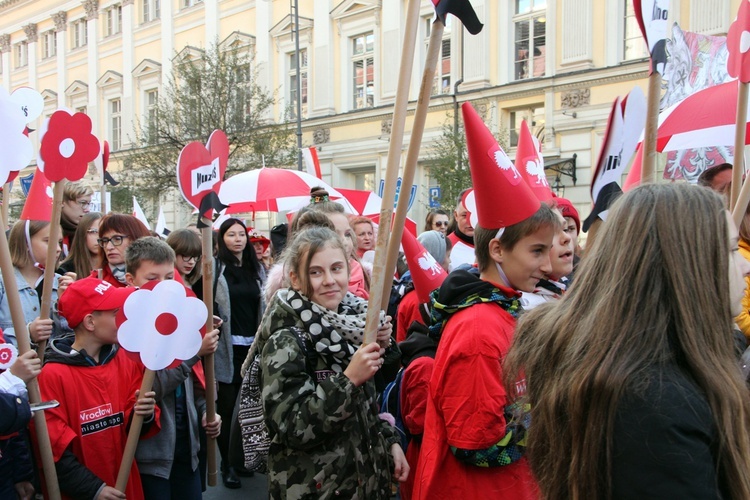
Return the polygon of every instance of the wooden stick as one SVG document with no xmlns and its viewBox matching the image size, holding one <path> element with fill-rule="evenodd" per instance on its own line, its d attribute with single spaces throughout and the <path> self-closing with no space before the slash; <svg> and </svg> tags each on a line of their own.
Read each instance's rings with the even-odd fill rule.
<svg viewBox="0 0 750 500">
<path fill-rule="evenodd" d="M 732 174 L 732 181 L 730 205 L 733 212 L 733 216 L 738 228 L 744 216 L 750 196 L 750 189 L 746 188 L 747 182 L 743 185 L 744 161 L 744 154 L 746 138 L 748 95 L 748 83 L 744 83 L 738 82 L 738 96 L 736 116 L 736 124 L 734 148 L 734 156 Z"/>
<path fill-rule="evenodd" d="M 132 464 L 141 433 L 143 421 L 143 416 L 133 413 L 126 443 L 116 481 L 116 489 L 124 493 L 127 485 Z M 152 390 L 155 374 L 154 370 L 145 369 L 139 394 L 139 398 L 143 396 Z"/>
<path fill-rule="evenodd" d="M 402 48 L 398 82 L 392 122 L 383 194 L 380 213 L 380 228 L 378 232 L 373 268 L 364 338 L 364 344 L 376 341 L 382 295 L 386 286 L 390 287 L 392 282 L 392 273 L 387 276 L 385 271 L 388 247 L 389 231 L 392 218 L 396 184 L 398 176 L 408 100 L 408 96 L 416 44 L 416 35 L 419 19 L 420 0 L 409 0 L 405 29 L 404 44 Z"/>
<path fill-rule="evenodd" d="M 385 276 L 392 276 L 395 270 L 409 202 L 409 197 L 404 195 L 404 189 L 410 187 L 413 183 L 415 173 L 422 141 L 432 88 L 441 47 L 444 25 L 438 18 L 433 24 L 427 50 L 427 54 L 417 103 L 407 156 L 402 175 L 402 194 L 399 198 L 395 217 L 392 225 L 385 269 Z M 384 287 L 380 307 L 386 311 L 390 297 L 390 287 Z"/>
<path fill-rule="evenodd" d="M 8 229 L 8 222 L 9 212 L 11 183 L 6 183 L 3 188 L 2 206 L 0 208 L 0 216 L 2 220 L 3 227 L 2 230 L 4 231 Z"/>
<path fill-rule="evenodd" d="M 15 274 L 11 259 L 6 235 L 4 229 L 0 233 L 0 269 L 6 290 L 6 295 L 16 336 L 19 354 L 23 354 L 31 349 L 29 336 L 19 296 Z M 35 430 L 42 462 L 48 498 L 57 500 L 61 498 L 46 419 L 43 412 L 39 411 L 34 413 Z M 30 403 L 41 403 L 41 396 L 38 382 L 35 377 L 27 385 Z"/>
<path fill-rule="evenodd" d="M 55 183 L 53 194 L 53 203 L 50 227 L 50 235 L 45 264 L 43 286 L 41 299 L 39 319 L 45 320 L 50 318 L 51 298 L 55 272 L 57 265 L 57 242 L 61 235 L 60 221 L 63 196 L 66 180 L 64 179 Z M 47 342 L 45 340 L 38 342 L 38 351 L 40 359 L 44 360 L 44 354 Z"/>
<path fill-rule="evenodd" d="M 214 330 L 213 321 L 213 305 L 214 301 L 213 292 L 213 244 L 212 223 L 211 219 L 203 218 L 203 223 L 208 226 L 201 229 L 202 239 L 202 277 L 203 299 L 208 311 L 206 323 L 206 333 Z M 216 411 L 216 393 L 214 359 L 214 355 L 210 354 L 203 357 L 206 387 L 205 391 L 206 407 L 206 421 L 211 422 L 215 419 Z M 217 470 L 216 439 L 207 436 L 207 485 L 216 487 L 217 481 Z M 232 418 L 228 414 L 227 419 Z"/>
<path fill-rule="evenodd" d="M 643 152 L 641 185 L 654 182 L 656 181 L 655 171 L 657 151 L 656 153 L 656 147 L 658 128 L 658 121 L 661 92 L 661 73 L 654 71 L 649 77 L 647 109 L 647 115 L 645 127 L 645 132 L 643 144 Z"/>
</svg>

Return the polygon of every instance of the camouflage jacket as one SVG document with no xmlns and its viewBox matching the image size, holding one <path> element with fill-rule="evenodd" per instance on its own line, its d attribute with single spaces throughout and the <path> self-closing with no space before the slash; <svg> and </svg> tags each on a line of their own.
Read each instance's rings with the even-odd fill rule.
<svg viewBox="0 0 750 500">
<path fill-rule="evenodd" d="M 261 354 L 261 381 L 265 420 L 271 441 L 268 459 L 269 494 L 272 499 L 308 499 L 313 498 L 390 499 L 390 483 L 393 466 L 389 447 L 400 439 L 388 422 L 379 419 L 373 380 L 356 388 L 344 374 L 333 374 L 318 356 L 310 355 L 316 361 L 313 368 L 291 327 L 303 325 L 296 312 L 276 294 L 269 305 L 256 338 L 255 347 Z"/>
</svg>

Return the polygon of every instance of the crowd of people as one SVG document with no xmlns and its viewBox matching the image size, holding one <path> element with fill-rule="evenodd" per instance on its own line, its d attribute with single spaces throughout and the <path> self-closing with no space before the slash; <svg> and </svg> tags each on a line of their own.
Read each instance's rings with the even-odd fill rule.
<svg viewBox="0 0 750 500">
<path fill-rule="evenodd" d="M 44 410 L 60 489 L 66 499 L 199 499 L 206 488 L 207 445 L 217 439 L 222 486 L 237 489 L 252 471 L 267 472 L 270 498 L 451 499 L 462 498 L 750 498 L 750 400 L 741 361 L 750 332 L 746 288 L 750 264 L 740 252 L 750 249 L 750 215 L 737 231 L 725 207 L 724 191 L 685 184 L 644 185 L 620 196 L 584 253 L 577 243 L 582 224 L 574 206 L 519 170 L 499 170 L 495 141 L 470 108 L 464 110 L 473 188 L 460 193 L 453 211 L 431 210 L 420 235 L 405 235 L 387 310 L 381 311 L 375 343 L 363 343 L 377 227 L 369 218 L 350 215 L 321 188 L 312 189 L 310 204 L 265 236 L 238 218 L 226 218 L 213 233 L 213 330 L 205 334 L 196 357 L 156 372 L 152 391 L 140 394 L 143 367 L 118 346 L 116 317 L 130 293 L 151 281 L 176 280 L 198 297 L 203 298 L 201 233 L 194 225 L 171 232 L 164 241 L 131 215 L 88 213 L 92 191 L 76 183 L 66 185 L 60 241 L 50 242 L 50 222 L 21 219 L 12 226 L 8 237 L 16 284 L 32 347 L 0 376 L 0 498 L 32 498 L 44 489 L 26 385 L 37 377 L 42 399 L 60 404 Z M 114 487 L 132 416 L 142 415 L 144 423 L 125 492 Z M 44 263 L 50 243 L 59 254 L 50 310 L 40 314 Z M 18 344 L 4 280 L 0 280 L 0 341 Z M 203 356 L 215 356 L 216 417 L 208 420 Z M 262 411 L 254 421 L 243 416 L 254 390 Z M 247 457 L 262 457 L 260 467 Z"/>
</svg>

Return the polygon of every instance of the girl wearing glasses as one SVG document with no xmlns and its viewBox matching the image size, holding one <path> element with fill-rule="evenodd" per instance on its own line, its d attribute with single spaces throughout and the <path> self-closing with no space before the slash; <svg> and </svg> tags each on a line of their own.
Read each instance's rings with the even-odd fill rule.
<svg viewBox="0 0 750 500">
<path fill-rule="evenodd" d="M 84 278 L 90 275 L 93 270 L 101 268 L 101 256 L 99 250 L 99 223 L 102 218 L 102 214 L 98 212 L 92 212 L 84 215 L 75 232 L 68 256 L 61 264 L 57 274 L 64 274 L 68 272 L 74 272 L 78 278 Z"/>
<path fill-rule="evenodd" d="M 201 240 L 194 231 L 187 229 L 178 229 L 170 233 L 166 241 L 169 246 L 173 249 L 176 255 L 175 266 L 181 277 L 186 287 L 190 287 L 197 282 L 202 273 L 199 265 L 202 253 Z"/>
<path fill-rule="evenodd" d="M 431 210 L 426 217 L 426 221 L 424 231 L 429 231 L 434 230 L 442 232 L 444 234 L 446 234 L 448 226 L 450 219 L 448 213 L 443 210 L 438 209 L 436 210 Z"/>
<path fill-rule="evenodd" d="M 63 257 L 67 257 L 71 251 L 76 230 L 84 215 L 89 213 L 93 191 L 91 187 L 86 186 L 79 182 L 65 184 L 61 216 L 60 222 L 63 233 L 63 249 L 62 253 Z M 88 275 L 79 275 L 79 277 L 84 277 Z"/>
<path fill-rule="evenodd" d="M 145 225 L 133 216 L 124 214 L 110 213 L 102 218 L 99 228 L 99 236 L 98 241 L 102 263 L 102 280 L 106 281 L 117 287 L 123 287 L 127 286 L 125 278 L 126 271 L 125 254 L 127 249 L 131 243 L 141 237 L 150 236 L 149 232 Z"/>
</svg>

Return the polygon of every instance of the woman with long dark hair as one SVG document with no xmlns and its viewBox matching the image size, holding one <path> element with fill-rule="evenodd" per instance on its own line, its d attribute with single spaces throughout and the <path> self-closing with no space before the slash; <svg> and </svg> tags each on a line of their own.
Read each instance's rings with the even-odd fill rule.
<svg viewBox="0 0 750 500">
<path fill-rule="evenodd" d="M 99 223 L 102 218 L 102 214 L 98 212 L 91 212 L 84 215 L 78 224 L 74 234 L 67 258 L 60 265 L 59 274 L 64 274 L 68 272 L 72 272 L 76 273 L 77 279 L 85 278 L 89 276 L 93 270 L 102 268 L 102 257 L 99 251 Z"/>
<path fill-rule="evenodd" d="M 232 415 L 242 380 L 240 370 L 254 339 L 257 328 L 264 309 L 261 291 L 265 280 L 265 273 L 256 256 L 255 251 L 248 241 L 247 227 L 240 219 L 230 218 L 221 223 L 218 234 L 218 246 L 214 271 L 214 299 L 216 307 L 215 313 L 223 319 L 222 333 L 215 356 L 215 375 L 218 382 L 217 413 L 228 416 Z M 222 460 L 222 480 L 227 488 L 240 488 L 241 484 L 234 468 L 229 461 L 230 434 L 231 418 L 226 418 L 222 423 L 221 433 L 217 441 Z M 200 281 L 194 285 L 195 294 L 202 298 L 202 285 Z"/>
<path fill-rule="evenodd" d="M 520 322 L 505 367 L 507 392 L 518 393 L 519 374 L 524 372 L 531 415 L 527 456 L 544 499 L 750 498 L 750 395 L 733 352 L 732 319 L 738 312 L 750 266 L 738 252 L 738 233 L 718 194 L 685 184 L 651 184 L 634 189 L 616 201 L 592 248 L 579 267 L 575 285 L 557 302 L 544 304 L 525 315 Z"/>
</svg>

